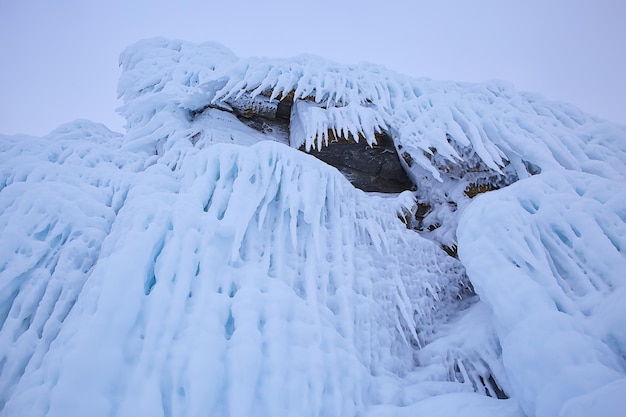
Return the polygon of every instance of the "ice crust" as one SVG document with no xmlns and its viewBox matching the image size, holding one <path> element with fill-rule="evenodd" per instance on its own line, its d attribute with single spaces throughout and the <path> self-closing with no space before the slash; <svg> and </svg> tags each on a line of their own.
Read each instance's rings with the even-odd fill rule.
<svg viewBox="0 0 626 417">
<path fill-rule="evenodd" d="M 503 360 L 511 385 L 511 392 L 520 398 L 520 403 L 526 414 L 535 416 L 580 415 L 577 407 L 569 407 L 567 413 L 560 410 L 566 401 L 620 379 L 624 380 L 625 359 L 624 350 L 623 301 L 625 286 L 624 272 L 626 265 L 623 249 L 626 244 L 626 199 L 624 184 L 585 173 L 566 171 L 553 171 L 522 180 L 504 189 L 477 198 L 463 214 L 459 228 L 459 255 L 481 299 L 491 306 L 503 351 Z M 597 398 L 577 398 L 576 403 L 589 409 L 589 402 Z M 616 408 L 608 415 L 617 415 L 623 410 Z"/>
<path fill-rule="evenodd" d="M 263 94 L 276 101 L 288 97 L 295 99 L 288 141 L 275 134 L 266 135 L 296 148 L 317 149 L 329 141 L 329 132 L 374 144 L 376 132 L 383 131 L 390 135 L 407 171 L 418 186 L 418 198 L 433 207 L 424 224 L 434 229 L 432 239 L 450 247 L 457 245 L 454 232 L 458 216 L 450 211 L 447 203 L 453 200 L 461 209 L 466 200 L 462 194 L 468 183 L 493 183 L 504 186 L 542 170 L 562 168 L 586 172 L 621 181 L 625 179 L 626 128 L 599 120 L 568 104 L 551 102 L 535 94 L 517 92 L 510 84 L 500 81 L 477 84 L 438 81 L 410 78 L 371 64 L 344 66 L 316 57 L 305 55 L 290 59 L 238 58 L 222 46 L 211 43 L 196 45 L 180 41 L 153 39 L 138 42 L 120 55 L 121 76 L 117 91 L 126 103 L 119 111 L 126 117 L 128 130 L 124 148 L 162 155 L 170 147 L 178 148 L 169 164 L 173 165 L 189 141 L 166 139 L 198 135 L 211 130 L 203 128 L 196 120 L 204 115 L 208 107 L 230 109 L 228 102 L 246 95 L 253 97 Z M 451 227 L 440 228 L 443 223 Z"/>
<path fill-rule="evenodd" d="M 241 59 L 213 42 L 199 45 L 159 38 L 139 42 L 122 52 L 119 89 L 128 128 L 124 136 L 85 119 L 64 125 L 45 137 L 0 136 L 0 416 L 139 416 L 353 416 L 545 416 L 620 415 L 626 378 L 625 283 L 626 257 L 626 128 L 599 121 L 566 104 L 550 102 L 500 82 L 465 84 L 408 78 L 374 65 L 341 66 L 310 55 L 289 59 Z M 374 144 L 376 132 L 388 132 L 419 190 L 384 196 L 358 191 L 335 169 L 297 149 L 323 146 L 330 131 Z M 253 130 L 229 112 L 231 103 L 245 94 L 280 100 L 291 93 L 294 99 L 290 132 Z M 415 233 L 400 220 L 418 199 L 433 203 L 430 221 L 441 224 L 434 232 Z M 468 183 L 495 180 L 501 189 L 470 199 L 462 193 Z M 458 242 L 458 261 L 438 247 Z"/>
</svg>

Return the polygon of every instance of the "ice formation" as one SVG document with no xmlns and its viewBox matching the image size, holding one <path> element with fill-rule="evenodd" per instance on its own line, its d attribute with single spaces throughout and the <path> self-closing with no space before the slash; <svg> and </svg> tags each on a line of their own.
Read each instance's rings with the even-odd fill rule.
<svg viewBox="0 0 626 417">
<path fill-rule="evenodd" d="M 373 65 L 341 66 L 310 55 L 287 60 L 239 59 L 221 45 L 154 39 L 135 43 L 122 53 L 119 89 L 128 130 L 122 135 L 90 121 L 69 122 L 45 137 L 0 136 L 0 415 L 181 416 L 211 415 L 238 416 L 548 416 L 619 415 L 626 405 L 626 331 L 624 327 L 626 287 L 626 129 L 594 119 L 573 107 L 514 90 L 504 83 L 465 84 L 408 78 Z M 342 136 L 376 146 L 376 134 L 387 133 L 417 190 L 388 195 L 359 191 L 337 170 L 306 153 Z M 262 116 L 258 125 L 245 120 L 245 105 Z M 289 121 L 271 121 L 288 103 Z"/>
</svg>

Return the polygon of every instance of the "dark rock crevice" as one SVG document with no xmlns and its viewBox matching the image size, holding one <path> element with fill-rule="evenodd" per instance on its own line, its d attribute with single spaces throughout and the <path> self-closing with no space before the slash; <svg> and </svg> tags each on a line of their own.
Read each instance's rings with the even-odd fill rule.
<svg viewBox="0 0 626 417">
<path fill-rule="evenodd" d="M 415 185 L 407 174 L 400 161 L 392 139 L 387 133 L 376 134 L 376 144 L 370 146 L 365 139 L 361 137 L 356 140 L 351 136 L 347 137 L 336 137 L 334 132 L 328 131 L 329 141 L 319 150 L 311 150 L 307 152 L 302 146 L 300 150 L 307 153 L 336 168 L 357 188 L 368 192 L 397 193 L 407 190 L 415 190 Z M 271 99 L 271 91 L 253 97 L 246 93 L 236 98 L 230 98 L 211 106 L 233 113 L 245 124 L 263 133 L 271 133 L 278 132 L 288 135 L 294 98 L 293 92 L 284 95 L 279 99 Z"/>
<path fill-rule="evenodd" d="M 365 139 L 361 138 L 358 142 L 350 138 L 337 138 L 329 131 L 329 142 L 318 151 L 313 149 L 308 152 L 315 157 L 336 168 L 357 188 L 368 192 L 397 193 L 407 190 L 414 190 L 415 186 L 401 165 L 392 140 L 387 134 L 376 134 L 377 143 L 372 146 L 368 145 Z"/>
</svg>

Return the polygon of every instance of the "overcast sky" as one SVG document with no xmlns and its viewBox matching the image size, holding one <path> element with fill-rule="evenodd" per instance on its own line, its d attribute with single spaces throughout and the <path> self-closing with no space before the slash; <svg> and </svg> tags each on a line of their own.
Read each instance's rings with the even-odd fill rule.
<svg viewBox="0 0 626 417">
<path fill-rule="evenodd" d="M 342 63 L 372 62 L 409 75 L 439 79 L 478 82 L 493 79 L 509 80 L 520 90 L 542 93 L 547 98 L 572 103 L 592 114 L 626 125 L 626 0 L 387 0 L 383 1 L 329 0 L 306 1 L 268 0 L 259 1 L 135 0 L 0 0 L 0 133 L 46 134 L 62 123 L 82 117 L 104 123 L 114 130 L 123 131 L 123 121 L 117 114 L 116 82 L 119 75 L 118 56 L 125 46 L 143 38 L 161 36 L 199 42 L 211 40 L 222 43 L 240 56 L 288 57 L 304 53 L 320 55 Z"/>
</svg>

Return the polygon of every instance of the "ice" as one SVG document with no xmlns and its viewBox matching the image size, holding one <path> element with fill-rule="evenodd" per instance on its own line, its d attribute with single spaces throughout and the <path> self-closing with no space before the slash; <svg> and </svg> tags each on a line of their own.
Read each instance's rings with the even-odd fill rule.
<svg viewBox="0 0 626 417">
<path fill-rule="evenodd" d="M 495 400 L 491 398 L 478 396 L 467 393 L 458 393 L 434 396 L 409 406 L 405 407 L 380 406 L 376 407 L 370 415 L 374 417 L 384 417 L 389 416 L 408 417 L 425 415 L 435 417 L 446 417 L 450 416 L 461 417 L 489 416 L 500 417 L 525 417 L 512 400 Z"/>
<path fill-rule="evenodd" d="M 20 410 L 33 410 L 38 398 L 45 415 L 89 414 L 94 415 L 133 415 L 139 412 L 185 414 L 207 409 L 221 415 L 344 415 L 364 411 L 380 387 L 374 375 L 403 373 L 411 367 L 417 326 L 438 319 L 431 312 L 438 303 L 454 303 L 463 279 L 459 265 L 430 242 L 409 231 L 396 217 L 403 199 L 371 197 L 355 189 L 335 170 L 285 145 L 264 140 L 248 148 L 218 143 L 188 156 L 176 172 L 154 165 L 139 173 L 113 223 L 87 281 L 80 284 L 80 295 L 41 364 L 11 378 L 14 385 L 3 411 L 7 416 Z M 429 285 L 447 288 L 446 293 L 437 294 Z M 380 276 L 381 267 L 394 273 Z M 67 266 L 56 273 L 69 273 Z"/>
<path fill-rule="evenodd" d="M 418 186 L 417 199 L 432 206 L 424 221 L 424 229 L 430 229 L 430 238 L 448 247 L 455 247 L 456 214 L 450 215 L 448 201 L 454 201 L 461 210 L 467 200 L 463 194 L 468 184 L 496 183 L 498 188 L 547 169 L 563 168 L 586 172 L 621 181 L 625 178 L 626 129 L 594 118 L 567 104 L 551 102 L 536 95 L 517 92 L 511 85 L 497 81 L 480 84 L 446 82 L 409 78 L 372 64 L 344 66 L 316 57 L 306 55 L 288 59 L 238 58 L 221 46 L 209 43 L 197 45 L 183 42 L 156 39 L 137 43 L 123 52 L 120 59 L 123 70 L 118 90 L 125 103 L 121 110 L 127 119 L 129 131 L 125 139 L 125 148 L 163 155 L 170 146 L 182 150 L 187 141 L 166 138 L 194 137 L 199 131 L 195 120 L 207 113 L 207 108 L 229 109 L 229 101 L 262 95 L 277 102 L 288 97 L 295 99 L 288 143 L 295 148 L 318 149 L 329 140 L 329 132 L 374 144 L 376 133 L 383 131 L 392 137 L 405 168 Z"/>
<path fill-rule="evenodd" d="M 491 306 L 502 345 L 504 365 L 512 385 L 512 393 L 520 398 L 520 404 L 527 414 L 539 416 L 557 415 L 562 406 L 570 399 L 599 388 L 623 376 L 625 363 L 621 335 L 623 326 L 605 315 L 608 310 L 613 318 L 621 313 L 613 298 L 623 293 L 625 283 L 623 273 L 626 263 L 622 250 L 626 241 L 624 184 L 589 174 L 562 170 L 543 173 L 477 199 L 463 212 L 459 229 L 459 255 L 480 298 Z"/>
<path fill-rule="evenodd" d="M 566 417 L 580 417 L 590 415 L 600 415 L 608 417 L 619 416 L 623 411 L 626 404 L 625 398 L 623 394 L 626 389 L 626 379 L 622 378 L 604 386 L 590 393 L 577 397 L 565 404 L 562 415 Z"/>
<path fill-rule="evenodd" d="M 62 126 L 44 137 L 0 136 L 0 415 L 181 416 L 347 416 L 543 416 L 619 415 L 626 371 L 625 293 L 626 197 L 626 129 L 595 119 L 566 104 L 552 102 L 500 82 L 466 84 L 409 78 L 372 64 L 342 66 L 311 55 L 285 59 L 239 58 L 223 47 L 157 38 L 138 42 L 121 53 L 119 91 L 127 124 L 124 135 L 83 119 Z M 387 132 L 418 190 L 386 195 L 358 191 L 335 169 L 299 149 L 319 148 L 332 139 L 330 133 L 375 145 L 375 133 Z M 255 98 L 264 105 L 294 99 L 288 129 L 256 127 L 232 108 Z M 420 205 L 428 208 L 419 220 L 414 214 Z"/>
<path fill-rule="evenodd" d="M 110 131 L 103 126 L 86 121 L 78 121 L 60 127 L 47 138 L 17 137 L 2 137 L 2 180 L 0 225 L 2 258 L 0 266 L 1 284 L 1 317 L 0 345 L 2 349 L 0 388 L 0 403 L 4 404 L 13 389 L 14 383 L 30 368 L 39 367 L 62 328 L 98 258 L 101 245 L 123 203 L 131 179 L 122 175 L 122 171 L 137 168 L 135 157 L 116 150 L 115 143 L 121 136 Z"/>
</svg>

